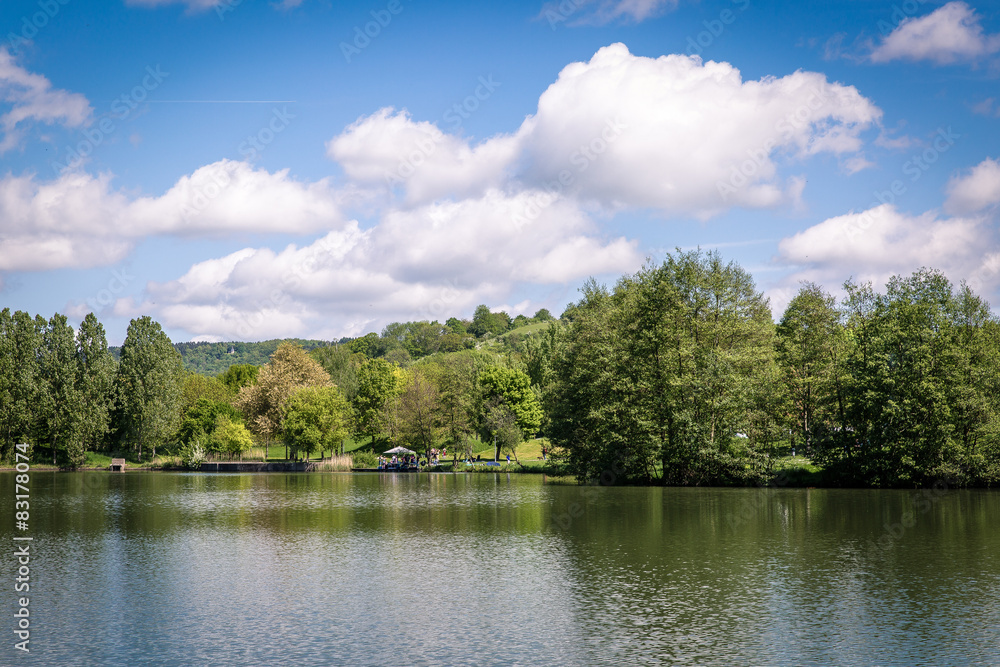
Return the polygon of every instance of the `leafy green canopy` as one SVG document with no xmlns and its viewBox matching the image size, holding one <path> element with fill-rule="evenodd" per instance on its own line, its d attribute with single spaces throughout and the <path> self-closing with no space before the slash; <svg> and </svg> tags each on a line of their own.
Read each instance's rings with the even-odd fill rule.
<svg viewBox="0 0 1000 667">
<path fill-rule="evenodd" d="M 291 394 L 286 405 L 283 426 L 284 438 L 294 455 L 300 453 L 306 456 L 329 449 L 333 450 L 337 444 L 348 436 L 351 413 L 350 405 L 343 393 L 336 387 L 314 387 L 302 387 Z"/>
<path fill-rule="evenodd" d="M 555 385 L 549 397 L 552 441 L 566 450 L 571 469 L 582 479 L 622 482 L 718 483 L 728 481 L 749 481 L 766 472 L 766 455 L 778 432 L 769 404 L 776 372 L 773 350 L 773 329 L 767 301 L 756 289 L 749 274 L 733 263 L 725 264 L 717 254 L 697 251 L 669 256 L 661 266 L 648 265 L 635 275 L 622 277 L 612 293 L 591 281 L 584 287 L 584 297 L 576 307 L 565 353 L 554 362 Z"/>
</svg>

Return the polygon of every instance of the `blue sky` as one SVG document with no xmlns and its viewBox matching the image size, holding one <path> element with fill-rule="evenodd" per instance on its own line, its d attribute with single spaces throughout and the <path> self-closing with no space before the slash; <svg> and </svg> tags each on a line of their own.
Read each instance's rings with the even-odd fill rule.
<svg viewBox="0 0 1000 667">
<path fill-rule="evenodd" d="M 608 283 L 677 247 L 714 249 L 751 271 L 778 318 L 802 280 L 815 281 L 836 294 L 846 278 L 883 284 L 889 276 L 931 265 L 1000 306 L 1000 5 L 994 2 L 892 2 L 768 3 L 751 0 L 610 0 L 520 1 L 491 5 L 403 0 L 337 3 L 320 0 L 4 0 L 0 16 L 0 305 L 46 315 L 65 312 L 74 323 L 93 310 L 119 344 L 131 318 L 150 314 L 174 340 L 262 340 L 290 336 L 327 339 L 379 330 L 391 321 L 469 317 L 478 303 L 530 315 L 543 306 L 559 313 L 590 275 Z"/>
</svg>

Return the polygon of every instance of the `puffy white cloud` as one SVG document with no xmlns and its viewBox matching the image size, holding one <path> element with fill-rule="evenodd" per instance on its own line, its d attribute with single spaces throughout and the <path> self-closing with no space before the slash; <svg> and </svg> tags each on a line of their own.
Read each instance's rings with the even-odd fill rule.
<svg viewBox="0 0 1000 667">
<path fill-rule="evenodd" d="M 508 196 L 493 189 L 480 198 L 391 211 L 378 226 L 363 231 L 355 222 L 304 247 L 291 245 L 278 253 L 267 248 L 249 249 L 197 264 L 177 281 L 149 285 L 143 312 L 153 312 L 166 326 L 185 329 L 193 335 L 262 339 L 276 336 L 307 335 L 331 338 L 377 330 L 393 320 L 440 319 L 471 309 L 482 301 L 502 302 L 519 282 L 562 284 L 594 274 L 634 270 L 642 263 L 633 241 L 600 238 L 590 220 L 567 201 L 553 200 L 528 219 L 523 216 L 536 193 Z"/>
<path fill-rule="evenodd" d="M 181 179 L 162 196 L 134 198 L 112 188 L 110 174 L 94 176 L 81 172 L 67 172 L 54 181 L 41 182 L 32 176 L 10 176 L 0 179 L 0 270 L 36 270 L 107 265 L 121 260 L 139 239 L 152 235 L 215 236 L 234 231 L 308 234 L 337 227 L 345 221 L 340 207 L 357 192 L 351 189 L 336 190 L 326 181 L 304 184 L 289 177 L 287 170 L 274 173 L 252 167 L 246 163 L 224 160 L 199 169 Z"/>
<path fill-rule="evenodd" d="M 1000 162 L 993 159 L 986 159 L 966 174 L 954 177 L 950 180 L 946 188 L 948 198 L 945 203 L 945 210 L 954 214 L 965 214 L 974 213 L 1000 204 Z"/>
<path fill-rule="evenodd" d="M 943 217 L 932 211 L 916 216 L 905 214 L 888 203 L 859 213 L 851 213 L 831 218 L 781 241 L 776 263 L 792 267 L 794 271 L 769 290 L 777 316 L 794 294 L 796 284 L 803 280 L 813 281 L 834 292 L 849 277 L 859 282 L 870 281 L 881 287 L 894 274 L 908 275 L 920 267 L 930 267 L 941 270 L 955 283 L 965 280 L 980 294 L 991 297 L 1000 281 L 1000 240 L 986 219 L 979 217 Z"/>
<path fill-rule="evenodd" d="M 929 60 L 939 64 L 949 64 L 961 61 L 971 61 L 1000 51 L 1000 35 L 985 34 L 979 17 L 969 5 L 959 0 L 948 3 L 926 16 L 904 20 L 875 48 L 870 57 L 873 62 L 883 63 L 895 60 Z"/>
<path fill-rule="evenodd" d="M 596 202 L 609 209 L 628 207 L 658 209 L 665 214 L 709 216 L 735 206 L 769 207 L 795 201 L 801 180 L 779 175 L 779 163 L 825 152 L 843 156 L 849 172 L 866 167 L 861 132 L 879 123 L 881 111 L 853 87 L 829 82 L 823 74 L 802 71 L 783 77 L 744 82 L 738 70 L 727 63 L 703 62 L 696 56 L 672 55 L 655 58 L 633 56 L 622 43 L 600 49 L 589 62 L 571 63 L 540 97 L 537 110 L 514 134 L 491 137 L 472 147 L 466 139 L 443 133 L 431 123 L 413 121 L 407 114 L 385 109 L 358 121 L 328 143 L 328 155 L 342 164 L 349 177 L 368 184 L 391 182 L 404 190 L 407 203 L 427 202 L 444 196 L 471 197 L 498 186 L 513 192 L 540 188 Z"/>
<path fill-rule="evenodd" d="M 739 71 L 728 63 L 702 62 L 697 56 L 669 55 L 657 59 L 633 56 L 623 44 L 601 48 L 589 62 L 569 64 L 540 98 L 537 112 L 519 131 L 524 147 L 525 175 L 536 182 L 550 182 L 567 172 L 573 177 L 571 190 L 611 206 L 653 207 L 669 214 L 709 215 L 733 206 L 766 207 L 789 201 L 789 194 L 778 173 L 776 158 L 781 154 L 803 157 L 823 152 L 854 155 L 862 149 L 861 132 L 879 121 L 882 112 L 854 88 L 828 82 L 823 74 L 800 71 L 785 77 L 743 81 Z"/>
<path fill-rule="evenodd" d="M 11 107 L 0 118 L 3 135 L 0 141 L 0 155 L 17 146 L 23 137 L 25 125 L 32 122 L 62 125 L 68 127 L 84 126 L 91 119 L 92 109 L 87 99 L 82 95 L 52 88 L 51 82 L 44 76 L 29 72 L 15 63 L 14 59 L 6 47 L 0 47 L 0 99 Z"/>
<path fill-rule="evenodd" d="M 943 268 L 942 264 L 953 266 L 963 263 L 982 239 L 982 226 L 979 220 L 971 218 L 941 218 L 932 211 L 914 217 L 898 211 L 892 205 L 884 204 L 862 212 L 833 217 L 779 242 L 779 253 L 786 262 L 794 264 L 809 264 L 842 268 L 850 266 L 870 274 L 892 272 L 925 265 Z M 844 278 L 855 271 L 840 271 Z"/>
<path fill-rule="evenodd" d="M 479 195 L 488 188 L 499 186 L 503 180 L 504 172 L 517 156 L 517 141 L 511 137 L 499 137 L 472 147 L 460 137 L 443 133 L 434 123 L 413 121 L 407 112 L 385 108 L 367 117 L 361 118 L 327 143 L 327 155 L 341 164 L 346 175 L 354 181 L 367 186 L 381 186 L 391 190 L 400 187 L 405 188 L 407 203 L 427 202 L 446 196 L 461 197 Z"/>
</svg>

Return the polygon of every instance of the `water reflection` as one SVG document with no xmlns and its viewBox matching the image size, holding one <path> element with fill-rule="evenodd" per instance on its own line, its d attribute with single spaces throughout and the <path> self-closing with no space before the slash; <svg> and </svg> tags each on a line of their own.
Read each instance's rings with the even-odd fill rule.
<svg viewBox="0 0 1000 667">
<path fill-rule="evenodd" d="M 1000 616 L 995 601 L 1000 590 L 1000 494 L 945 490 L 924 502 L 912 492 L 839 490 L 578 488 L 543 484 L 540 478 L 497 475 L 262 474 L 258 475 L 40 473 L 32 475 L 33 596 L 33 659 L 42 665 L 206 664 L 691 664 L 884 665 L 1000 663 Z M 13 476 L 1 474 L 0 494 L 13 495 Z M 3 520 L 13 522 L 8 502 Z"/>
</svg>

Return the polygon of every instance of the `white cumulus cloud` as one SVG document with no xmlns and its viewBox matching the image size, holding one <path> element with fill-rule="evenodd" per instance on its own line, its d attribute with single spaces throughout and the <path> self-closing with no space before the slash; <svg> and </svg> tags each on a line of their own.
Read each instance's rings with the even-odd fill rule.
<svg viewBox="0 0 1000 667">
<path fill-rule="evenodd" d="M 368 184 L 379 183 L 402 189 L 407 203 L 421 203 L 444 197 L 475 196 L 492 187 L 514 192 L 540 188 L 560 196 L 587 199 L 613 211 L 625 207 L 657 209 L 665 215 L 708 217 L 732 207 L 769 208 L 794 201 L 802 186 L 795 174 L 782 175 L 779 167 L 823 152 L 843 157 L 846 170 L 855 171 L 871 164 L 863 158 L 862 132 L 880 123 L 882 111 L 853 87 L 829 82 L 823 74 L 799 71 L 784 77 L 744 81 L 738 69 L 727 63 L 703 62 L 696 56 L 672 55 L 655 58 L 633 56 L 622 43 L 600 49 L 590 61 L 570 64 L 540 97 L 537 110 L 515 132 L 486 139 L 474 145 L 462 137 L 441 132 L 433 123 L 415 121 L 406 113 L 385 109 L 359 120 L 327 144 L 328 155 L 340 163 L 349 177 Z"/>
<path fill-rule="evenodd" d="M 783 308 L 794 293 L 796 284 L 802 280 L 815 282 L 835 292 L 848 277 L 858 282 L 870 281 L 881 287 L 893 275 L 908 275 L 922 266 L 942 270 L 955 284 L 965 279 L 973 289 L 988 298 L 993 297 L 1000 280 L 1000 240 L 988 220 L 982 217 L 943 217 L 935 210 L 912 216 L 888 204 L 884 204 L 862 212 L 854 212 L 828 219 L 779 242 L 777 263 L 795 268 L 793 272 L 774 287 L 771 293 L 774 307 Z"/>
<path fill-rule="evenodd" d="M 927 60 L 940 64 L 949 64 L 962 61 L 972 61 L 1000 51 L 1000 34 L 986 34 L 974 9 L 964 2 L 953 0 L 926 16 L 904 20 L 875 48 L 870 57 L 873 62 L 883 63 L 895 60 L 909 60 L 914 61 Z"/>
<path fill-rule="evenodd" d="M 503 302 L 517 283 L 565 284 L 595 274 L 635 270 L 643 261 L 634 243 L 622 238 L 604 239 L 585 215 L 565 201 L 552 202 L 526 223 L 518 220 L 535 194 L 524 193 L 511 197 L 493 189 L 480 198 L 387 212 L 380 224 L 364 231 L 354 222 L 303 247 L 293 245 L 277 252 L 267 248 L 245 249 L 222 258 L 198 263 L 176 281 L 148 285 L 148 301 L 138 307 L 153 314 L 168 327 L 184 328 L 196 337 L 219 336 L 225 339 L 258 339 L 303 334 L 332 338 L 375 330 L 394 320 L 441 319 L 470 310 L 483 301 Z"/>
<path fill-rule="evenodd" d="M 94 176 L 81 172 L 68 172 L 51 181 L 39 181 L 32 175 L 0 177 L 0 271 L 24 271 L 101 266 L 119 262 L 140 239 L 153 235 L 217 236 L 230 232 L 288 233 L 309 234 L 338 227 L 346 220 L 340 211 L 344 201 L 351 198 L 353 189 L 334 189 L 326 180 L 305 184 L 290 177 L 287 171 L 272 173 L 239 161 L 221 160 L 180 178 L 172 188 L 160 196 L 134 197 L 113 188 L 110 174 Z"/>
<path fill-rule="evenodd" d="M 953 178 L 949 181 L 946 190 L 948 197 L 945 203 L 945 210 L 951 213 L 960 214 L 974 213 L 1000 204 L 1000 162 L 988 158 L 973 168 L 967 173 Z"/>
</svg>

